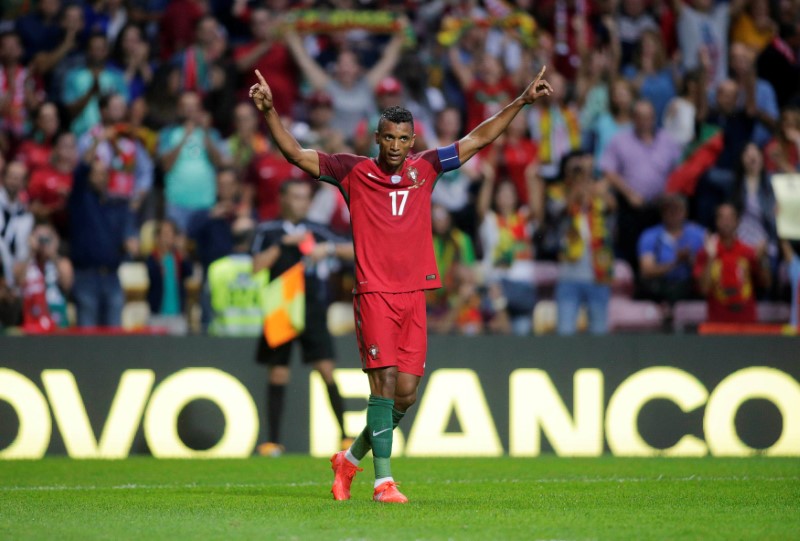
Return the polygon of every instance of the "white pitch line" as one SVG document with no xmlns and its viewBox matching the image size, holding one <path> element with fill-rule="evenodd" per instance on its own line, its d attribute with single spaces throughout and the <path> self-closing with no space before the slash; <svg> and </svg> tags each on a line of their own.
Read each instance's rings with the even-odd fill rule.
<svg viewBox="0 0 800 541">
<path fill-rule="evenodd" d="M 560 478 L 549 478 L 529 480 L 517 479 L 461 479 L 449 480 L 431 479 L 424 481 L 409 481 L 408 484 L 513 484 L 517 483 L 536 484 L 571 483 L 618 483 L 709 482 L 739 482 L 750 481 L 773 482 L 800 481 L 800 476 L 768 477 L 738 476 L 723 476 L 703 477 L 692 475 L 693 476 L 672 478 L 660 476 L 655 478 L 635 477 Z M 241 484 L 237 483 L 217 484 L 200 484 L 196 483 L 180 484 L 130 484 L 106 486 L 90 485 L 73 485 L 5 486 L 0 488 L 0 492 L 73 491 L 132 490 L 219 489 L 249 489 L 292 488 L 312 486 L 328 486 L 330 482 L 307 481 L 296 483 L 259 483 Z"/>
</svg>

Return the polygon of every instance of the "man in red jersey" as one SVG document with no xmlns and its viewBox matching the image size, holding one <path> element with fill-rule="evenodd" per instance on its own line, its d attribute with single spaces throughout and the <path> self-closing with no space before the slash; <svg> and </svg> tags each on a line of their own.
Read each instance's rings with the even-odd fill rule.
<svg viewBox="0 0 800 541">
<path fill-rule="evenodd" d="M 367 410 L 367 425 L 348 450 L 335 454 L 331 460 L 335 476 L 332 492 L 335 500 L 350 499 L 350 486 L 361 459 L 372 449 L 375 469 L 374 501 L 405 504 L 407 499 L 397 488 L 391 474 L 390 461 L 393 429 L 416 399 L 418 385 L 424 372 L 427 344 L 424 290 L 442 287 L 435 261 L 431 233 L 431 193 L 439 175 L 460 166 L 497 138 L 524 107 L 552 91 L 542 69 L 535 80 L 514 100 L 454 144 L 408 156 L 415 142 L 413 118 L 410 112 L 400 107 L 392 107 L 382 113 L 375 135 L 379 150 L 377 159 L 347 154 L 327 154 L 302 147 L 281 122 L 278 112 L 274 109 L 271 89 L 257 70 L 258 84 L 251 86 L 250 95 L 256 106 L 264 115 L 275 142 L 287 160 L 313 177 L 338 187 L 349 204 L 356 259 L 356 281 L 354 302 L 357 336 L 363 368 L 368 375 L 371 392 Z"/>
</svg>

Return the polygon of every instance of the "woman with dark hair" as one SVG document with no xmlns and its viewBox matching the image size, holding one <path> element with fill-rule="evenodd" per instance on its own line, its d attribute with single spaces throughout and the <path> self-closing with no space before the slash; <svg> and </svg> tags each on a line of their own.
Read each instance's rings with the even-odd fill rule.
<svg viewBox="0 0 800 541">
<path fill-rule="evenodd" d="M 771 271 L 775 272 L 778 262 L 778 240 L 775 219 L 775 213 L 776 201 L 768 175 L 764 168 L 764 159 L 761 149 L 754 143 L 748 143 L 744 150 L 737 170 L 735 187 L 733 195 L 733 202 L 740 216 L 737 237 L 744 243 L 757 250 L 764 250 L 769 259 Z"/>
<path fill-rule="evenodd" d="M 145 94 L 147 88 L 154 80 L 154 65 L 150 60 L 150 45 L 144 37 L 144 32 L 138 24 L 128 23 L 120 31 L 116 39 L 112 56 L 114 64 L 123 72 L 128 85 L 129 97 L 131 101 Z"/>
</svg>

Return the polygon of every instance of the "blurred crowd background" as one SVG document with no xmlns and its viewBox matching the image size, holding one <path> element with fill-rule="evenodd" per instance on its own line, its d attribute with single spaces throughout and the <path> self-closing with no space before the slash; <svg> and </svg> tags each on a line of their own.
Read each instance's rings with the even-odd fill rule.
<svg viewBox="0 0 800 541">
<path fill-rule="evenodd" d="M 233 293 L 253 286 L 237 273 L 209 279 L 209 268 L 221 258 L 248 258 L 259 230 L 268 221 L 318 222 L 342 242 L 349 237 L 349 214 L 343 197 L 334 187 L 314 181 L 283 160 L 246 95 L 258 68 L 272 87 L 276 109 L 302 145 L 324 151 L 375 155 L 374 132 L 381 109 L 399 104 L 414 112 L 417 151 L 454 142 L 517 96 L 545 64 L 554 94 L 525 109 L 501 138 L 460 169 L 441 176 L 433 192 L 432 233 L 444 288 L 428 293 L 430 331 L 465 335 L 692 331 L 701 325 L 797 324 L 800 245 L 778 235 L 773 176 L 800 173 L 800 0 L 465 0 L 222 1 L 218 0 L 1 0 L 0 35 L 0 327 L 28 332 L 101 332 L 118 329 L 180 333 L 238 334 L 248 325 L 214 325 L 248 302 Z M 352 262 L 336 260 L 336 251 L 300 247 L 322 287 L 332 332 L 351 331 Z M 312 190 L 286 189 L 285 182 L 312 184 Z"/>
</svg>

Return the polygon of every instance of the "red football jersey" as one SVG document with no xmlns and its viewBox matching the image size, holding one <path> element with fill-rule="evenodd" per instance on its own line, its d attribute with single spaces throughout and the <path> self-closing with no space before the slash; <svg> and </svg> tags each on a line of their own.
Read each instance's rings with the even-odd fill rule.
<svg viewBox="0 0 800 541">
<path fill-rule="evenodd" d="M 327 154 L 319 152 L 320 180 L 336 185 L 344 194 L 350 210 L 356 260 L 356 293 L 377 292 L 399 293 L 442 287 L 433 251 L 431 220 L 431 194 L 437 178 L 443 171 L 458 168 L 457 145 L 439 149 L 431 149 L 407 158 L 402 168 L 395 174 L 387 174 L 380 169 L 375 159 L 349 154 Z M 448 167 L 443 167 L 441 157 L 448 162 Z"/>
</svg>

